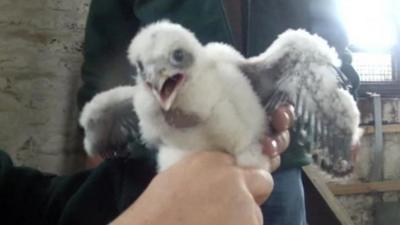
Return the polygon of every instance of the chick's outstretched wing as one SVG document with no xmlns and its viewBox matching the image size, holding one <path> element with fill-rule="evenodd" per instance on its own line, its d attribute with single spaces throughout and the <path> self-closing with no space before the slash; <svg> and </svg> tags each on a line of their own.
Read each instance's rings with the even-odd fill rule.
<svg viewBox="0 0 400 225">
<path fill-rule="evenodd" d="M 359 127 L 359 112 L 355 101 L 348 90 L 351 86 L 345 77 L 337 68 L 340 62 L 334 49 L 329 47 L 326 41 L 316 35 L 312 35 L 303 30 L 288 30 L 279 36 L 275 42 L 263 53 L 258 56 L 249 59 L 241 65 L 242 71 L 247 75 L 260 98 L 267 112 L 271 112 L 282 102 L 287 101 L 295 105 L 296 121 L 294 131 L 305 140 L 311 136 L 315 144 L 311 152 L 319 165 L 324 169 L 336 175 L 343 175 L 351 171 L 351 146 L 362 136 Z M 301 138 L 294 140 L 302 142 Z"/>
<path fill-rule="evenodd" d="M 124 157 L 128 155 L 137 153 L 139 145 L 141 145 L 138 127 L 138 120 L 132 103 L 135 92 L 135 87 L 131 86 L 121 86 L 99 94 L 94 97 L 90 102 L 86 104 L 82 111 L 79 123 L 83 128 L 85 133 L 84 142 L 85 151 L 90 155 L 100 155 L 104 158 L 117 157 Z"/>
</svg>

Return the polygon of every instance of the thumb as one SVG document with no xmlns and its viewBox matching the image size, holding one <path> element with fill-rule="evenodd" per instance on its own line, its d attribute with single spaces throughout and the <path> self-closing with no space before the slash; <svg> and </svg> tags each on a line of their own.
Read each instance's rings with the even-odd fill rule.
<svg viewBox="0 0 400 225">
<path fill-rule="evenodd" d="M 270 195 L 273 189 L 273 187 L 274 183 L 271 175 L 268 171 L 260 169 L 244 169 L 243 172 L 244 177 L 246 184 L 247 187 L 250 193 L 253 197 L 257 204 L 261 205 Z"/>
</svg>

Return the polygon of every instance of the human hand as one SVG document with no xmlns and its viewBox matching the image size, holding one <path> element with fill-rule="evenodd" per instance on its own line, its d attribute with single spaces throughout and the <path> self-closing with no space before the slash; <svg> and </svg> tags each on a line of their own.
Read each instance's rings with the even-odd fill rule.
<svg viewBox="0 0 400 225">
<path fill-rule="evenodd" d="M 171 225 L 198 225 L 202 224 L 217 225 L 223 224 L 236 225 L 261 225 L 263 220 L 261 211 L 258 204 L 262 204 L 271 193 L 273 185 L 272 177 L 267 171 L 259 169 L 244 169 L 236 166 L 233 156 L 217 151 L 200 151 L 185 158 L 175 164 L 168 169 L 158 174 L 137 201 L 111 224 L 116 225 L 126 224 L 145 225 L 154 225 L 158 224 Z"/>
<path fill-rule="evenodd" d="M 294 106 L 287 104 L 286 105 L 282 105 L 275 110 L 271 116 L 271 123 L 272 133 L 267 136 L 262 140 L 264 148 L 263 149 L 264 154 L 270 157 L 270 162 L 271 166 L 270 171 L 271 172 L 277 169 L 280 165 L 280 154 L 284 152 L 287 148 L 290 141 L 289 128 L 293 125 L 295 116 L 294 111 Z"/>
</svg>

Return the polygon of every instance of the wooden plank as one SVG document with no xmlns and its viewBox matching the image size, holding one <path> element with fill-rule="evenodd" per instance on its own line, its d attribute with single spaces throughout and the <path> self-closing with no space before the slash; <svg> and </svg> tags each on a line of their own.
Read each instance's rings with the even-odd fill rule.
<svg viewBox="0 0 400 225">
<path fill-rule="evenodd" d="M 358 183 L 346 184 L 328 183 L 328 186 L 332 193 L 336 195 L 344 195 L 361 194 L 365 194 L 379 192 L 400 191 L 400 180 L 393 180 L 391 181 L 374 182 L 364 183 Z"/>
<path fill-rule="evenodd" d="M 400 133 L 400 124 L 386 124 L 388 125 L 383 125 L 383 133 Z M 364 134 L 372 134 L 376 131 L 375 130 L 374 126 L 362 126 L 360 127 L 364 129 Z"/>
<path fill-rule="evenodd" d="M 328 187 L 324 180 L 312 165 L 308 166 L 303 167 L 303 170 L 307 176 L 319 192 L 327 204 L 331 209 L 336 216 L 339 221 L 340 221 L 341 225 L 354 225 L 347 212 L 341 205 L 333 194 Z"/>
</svg>

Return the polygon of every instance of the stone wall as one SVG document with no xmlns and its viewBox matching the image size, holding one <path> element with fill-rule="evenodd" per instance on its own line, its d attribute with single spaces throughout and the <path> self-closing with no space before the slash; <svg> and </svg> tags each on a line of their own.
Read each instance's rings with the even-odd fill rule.
<svg viewBox="0 0 400 225">
<path fill-rule="evenodd" d="M 80 79 L 80 66 L 82 62 L 82 44 L 85 22 L 88 10 L 89 0 L 36 0 L 32 1 L 18 0 L 0 0 L 0 125 L 0 148 L 5 150 L 10 154 L 17 165 L 24 165 L 34 167 L 48 172 L 65 173 L 71 172 L 82 168 L 84 159 L 77 137 L 77 125 L 76 94 Z"/>
<path fill-rule="evenodd" d="M 375 193 L 366 195 L 362 194 L 358 195 L 338 196 L 338 200 L 346 209 L 355 225 L 374 225 L 374 210 L 377 204 L 384 202 L 400 202 L 400 192 L 387 192 L 385 193 Z M 384 180 L 400 180 L 400 133 L 384 133 L 383 150 L 383 176 Z M 356 164 L 357 179 L 367 182 L 371 181 L 370 176 L 371 172 L 372 152 L 374 141 L 374 134 L 365 134 L 362 139 L 362 144 L 357 165 Z M 382 120 L 384 124 L 400 124 L 400 99 L 393 98 L 389 99 L 382 99 Z M 359 102 L 359 107 L 362 114 L 362 122 L 365 124 L 373 124 L 373 104 L 371 99 L 361 99 Z"/>
<path fill-rule="evenodd" d="M 400 179 L 400 133 L 383 133 L 383 151 L 384 155 L 383 160 L 383 173 L 384 179 Z M 371 134 L 365 134 L 362 140 L 362 147 L 359 155 L 360 157 L 358 165 L 358 170 L 359 178 L 368 182 L 371 168 L 371 162 L 372 158 L 371 154 L 374 142 L 374 133 Z M 400 99 L 392 98 L 388 99 L 382 98 L 382 118 L 383 124 L 400 124 Z M 362 114 L 362 124 L 369 124 L 373 125 L 374 118 L 373 113 L 373 104 L 371 99 L 361 99 L 359 102 L 359 107 Z"/>
</svg>

